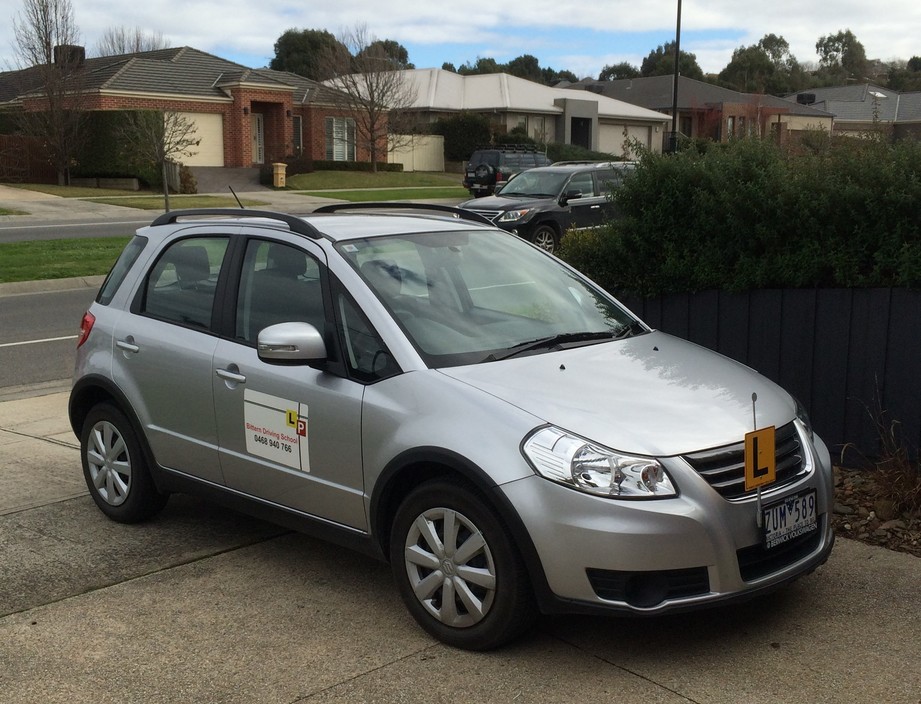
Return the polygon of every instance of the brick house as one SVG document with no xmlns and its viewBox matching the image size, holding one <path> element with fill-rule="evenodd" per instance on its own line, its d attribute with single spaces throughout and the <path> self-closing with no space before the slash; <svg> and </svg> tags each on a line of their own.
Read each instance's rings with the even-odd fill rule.
<svg viewBox="0 0 921 704">
<path fill-rule="evenodd" d="M 811 130 L 832 131 L 834 115 L 815 107 L 796 103 L 779 97 L 763 94 L 743 93 L 679 75 L 678 86 L 678 132 L 686 137 L 710 139 L 721 143 L 742 136 L 773 136 L 782 141 Z M 607 96 L 671 116 L 674 104 L 674 77 L 669 75 L 606 81 L 588 79 L 565 85 L 567 89 L 585 91 Z"/>
<path fill-rule="evenodd" d="M 200 142 L 195 155 L 184 160 L 190 166 L 251 167 L 297 155 L 316 160 L 369 161 L 368 151 L 356 142 L 354 120 L 335 106 L 330 88 L 296 74 L 265 69 L 251 69 L 187 46 L 116 56 L 84 58 L 83 47 L 56 47 L 56 55 L 68 51 L 68 60 L 79 65 L 79 87 L 82 109 L 87 111 L 152 110 L 179 112 L 194 122 Z M 43 110 L 44 103 L 38 71 L 26 69 L 0 73 L 0 110 Z"/>
</svg>

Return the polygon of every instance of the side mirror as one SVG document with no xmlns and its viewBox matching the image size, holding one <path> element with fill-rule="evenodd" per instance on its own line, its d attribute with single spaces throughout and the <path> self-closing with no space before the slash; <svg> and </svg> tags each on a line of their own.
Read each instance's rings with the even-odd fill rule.
<svg viewBox="0 0 921 704">
<path fill-rule="evenodd" d="M 327 353 L 322 335 L 313 324 L 298 322 L 288 322 L 269 326 L 260 331 L 257 340 L 257 352 L 261 360 L 272 363 L 304 363 L 308 364 L 326 361 Z"/>
<path fill-rule="evenodd" d="M 582 191 L 577 189 L 567 191 L 562 197 L 561 200 L 561 205 L 566 205 L 570 200 L 579 199 L 582 197 Z"/>
</svg>

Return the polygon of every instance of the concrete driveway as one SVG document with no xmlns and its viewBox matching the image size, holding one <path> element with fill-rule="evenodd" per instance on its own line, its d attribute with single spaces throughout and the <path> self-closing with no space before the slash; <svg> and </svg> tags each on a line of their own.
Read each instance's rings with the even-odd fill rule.
<svg viewBox="0 0 921 704">
<path fill-rule="evenodd" d="M 512 647 L 488 654 L 465 653 L 440 645 L 417 628 L 404 610 L 384 564 L 187 497 L 174 497 L 156 521 L 128 527 L 109 521 L 96 509 L 83 486 L 77 444 L 66 422 L 66 391 L 0 402 L 0 699 L 3 703 L 310 702 L 533 702 L 704 703 L 921 702 L 921 559 L 841 539 L 827 565 L 779 593 L 737 607 L 650 620 L 573 617 L 542 618 L 537 629 Z"/>
</svg>

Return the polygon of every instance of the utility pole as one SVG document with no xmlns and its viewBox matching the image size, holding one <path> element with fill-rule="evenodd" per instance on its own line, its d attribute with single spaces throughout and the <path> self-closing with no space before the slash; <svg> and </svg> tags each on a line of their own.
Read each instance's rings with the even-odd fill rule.
<svg viewBox="0 0 921 704">
<path fill-rule="evenodd" d="M 681 21 L 682 0 L 678 0 L 677 5 L 677 20 L 675 44 L 673 87 L 672 124 L 668 150 L 671 154 L 677 152 L 678 148 L 678 91 L 679 69 L 680 47 Z"/>
</svg>

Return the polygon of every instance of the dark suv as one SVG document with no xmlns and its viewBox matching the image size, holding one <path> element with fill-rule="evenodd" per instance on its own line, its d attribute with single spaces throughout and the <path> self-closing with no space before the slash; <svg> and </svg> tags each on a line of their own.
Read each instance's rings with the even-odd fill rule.
<svg viewBox="0 0 921 704">
<path fill-rule="evenodd" d="M 460 207 L 480 214 L 502 228 L 530 240 L 545 250 L 553 252 L 558 248 L 561 236 L 570 228 L 578 229 L 597 226 L 614 213 L 610 196 L 611 190 L 621 184 L 625 174 L 636 166 L 633 162 L 562 163 L 530 169 L 517 174 L 493 196 L 466 201 Z"/>
<path fill-rule="evenodd" d="M 505 145 L 495 148 L 481 148 L 473 152 L 466 166 L 463 185 L 475 197 L 488 196 L 503 185 L 514 175 L 526 169 L 548 165 L 552 162 L 544 153 L 537 151 L 535 147 L 526 145 Z"/>
</svg>

